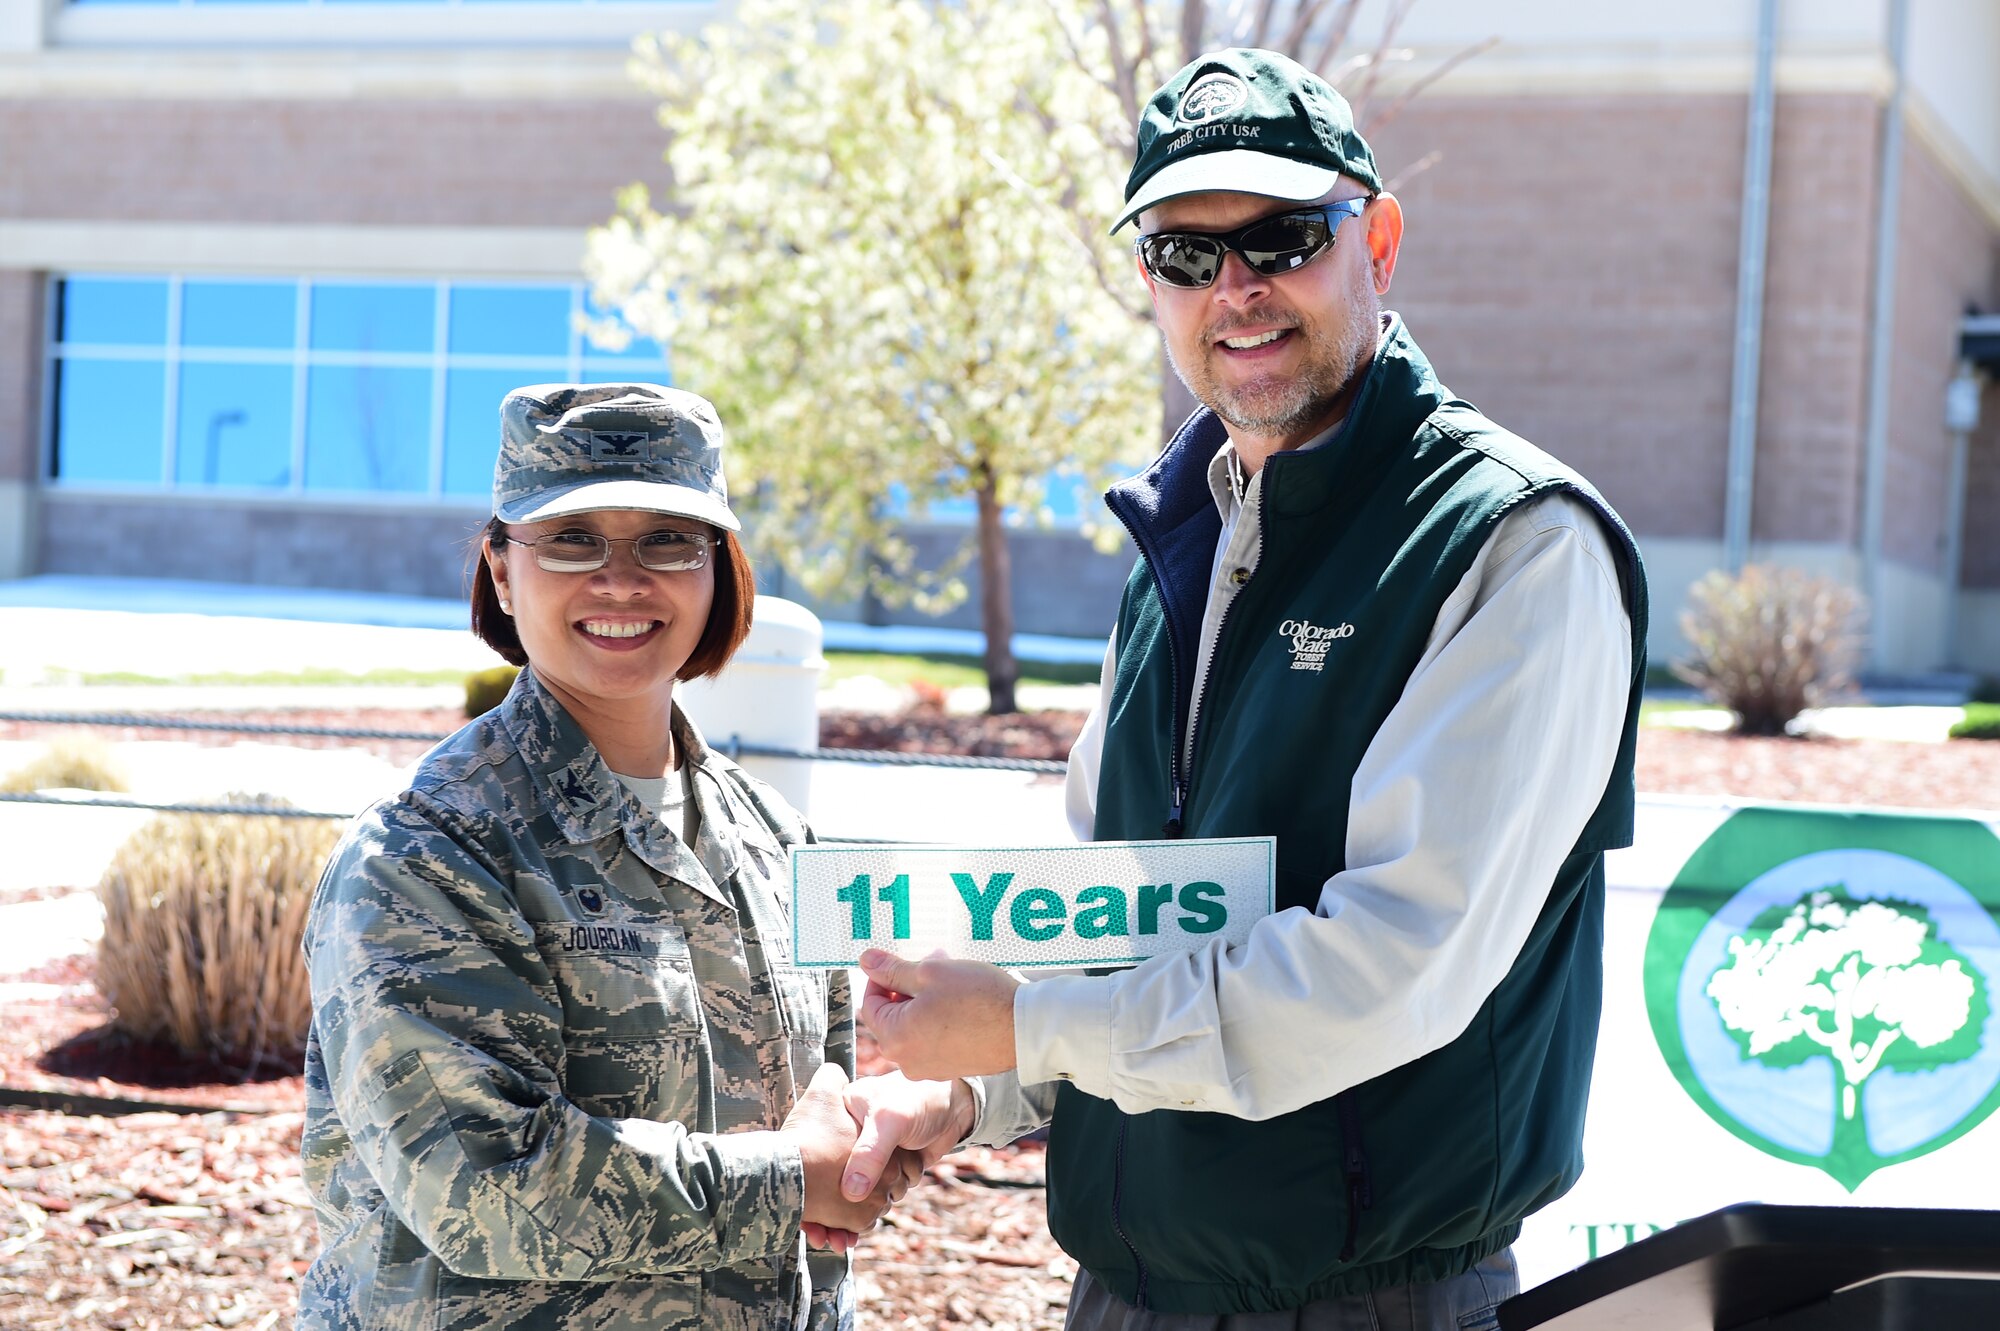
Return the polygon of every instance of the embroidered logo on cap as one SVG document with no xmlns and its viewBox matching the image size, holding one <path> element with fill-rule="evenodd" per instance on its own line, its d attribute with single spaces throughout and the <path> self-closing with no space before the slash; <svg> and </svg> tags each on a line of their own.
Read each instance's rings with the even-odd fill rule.
<svg viewBox="0 0 2000 1331">
<path fill-rule="evenodd" d="M 1215 71 L 1195 80 L 1184 93 L 1176 113 L 1176 123 L 1188 126 L 1198 126 L 1226 116 L 1243 107 L 1249 99 L 1248 86 L 1234 73 Z"/>
<path fill-rule="evenodd" d="M 649 433 L 643 432 L 577 430 L 573 433 L 588 438 L 593 461 L 621 460 L 638 460 L 648 456 L 652 437 Z"/>
</svg>

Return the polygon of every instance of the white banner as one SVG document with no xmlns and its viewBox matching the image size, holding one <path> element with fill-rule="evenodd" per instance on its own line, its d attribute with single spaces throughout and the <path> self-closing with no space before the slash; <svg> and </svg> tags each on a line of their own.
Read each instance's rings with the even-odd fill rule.
<svg viewBox="0 0 2000 1331">
<path fill-rule="evenodd" d="M 911 959 L 937 950 L 1010 968 L 1116 966 L 1199 946 L 1213 939 L 1239 944 L 1274 905 L 1275 839 L 1266 837 L 992 847 L 954 846 L 799 846 L 792 850 L 793 959 L 804 967 L 853 966 L 862 950 L 874 946 Z"/>
<path fill-rule="evenodd" d="M 1982 820 L 1875 811 L 1648 798 L 1641 801 L 1636 846 L 1608 856 L 1604 1006 L 1585 1141 L 1585 1172 L 1575 1189 L 1529 1220 L 1517 1250 L 1525 1284 L 1533 1284 L 1657 1231 L 1733 1203 L 1992 1208 L 2000 1168 L 2000 918 L 2000 835 Z"/>
</svg>

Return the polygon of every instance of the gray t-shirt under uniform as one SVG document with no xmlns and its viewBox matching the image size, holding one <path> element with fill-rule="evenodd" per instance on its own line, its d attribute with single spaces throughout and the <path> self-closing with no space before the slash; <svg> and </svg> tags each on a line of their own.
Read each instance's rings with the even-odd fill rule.
<svg viewBox="0 0 2000 1331">
<path fill-rule="evenodd" d="M 613 772 L 621 783 L 687 845 L 695 845 L 696 823 L 695 803 L 689 798 L 689 764 L 683 763 L 667 776 L 648 778 Z"/>
</svg>

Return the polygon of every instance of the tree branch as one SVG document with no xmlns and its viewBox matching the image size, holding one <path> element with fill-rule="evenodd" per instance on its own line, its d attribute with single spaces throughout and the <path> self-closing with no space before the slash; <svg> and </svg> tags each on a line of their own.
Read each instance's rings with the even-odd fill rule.
<svg viewBox="0 0 2000 1331">
<path fill-rule="evenodd" d="M 1347 0 L 1330 26 L 1314 59 L 1308 67 L 1325 75 L 1327 64 L 1346 42 L 1359 12 L 1359 0 Z M 1338 86 L 1338 80 L 1329 77 L 1329 81 Z"/>
<path fill-rule="evenodd" d="M 1277 0 L 1260 0 L 1259 8 L 1252 27 L 1245 37 L 1245 44 L 1252 47 L 1264 47 L 1267 43 L 1271 22 L 1275 15 Z"/>
<path fill-rule="evenodd" d="M 1180 22 L 1181 65 L 1189 64 L 1206 49 L 1205 34 L 1207 13 L 1205 0 L 1183 0 Z"/>
<path fill-rule="evenodd" d="M 1115 12 L 1110 0 L 1099 0 L 1098 8 L 1101 21 L 1106 31 L 1115 89 L 1127 123 L 1136 124 L 1140 113 L 1136 83 L 1136 62 L 1128 62 L 1125 57 L 1123 41 Z"/>
<path fill-rule="evenodd" d="M 1295 59 L 1302 57 L 1306 40 L 1329 0 L 1296 0 L 1292 21 L 1280 49 Z M 1351 8 L 1357 0 L 1343 0 Z"/>
<path fill-rule="evenodd" d="M 1348 99 L 1354 110 L 1357 124 L 1364 120 L 1391 53 L 1395 37 L 1416 0 L 1394 0 L 1386 18 L 1371 61 L 1366 71 L 1359 95 Z"/>
<path fill-rule="evenodd" d="M 1044 6 L 1061 34 L 1072 61 L 1076 68 L 1097 83 L 1115 98 L 1121 97 L 1121 91 L 1115 81 L 1101 76 L 1093 70 L 1067 20 L 1066 11 L 1053 0 L 1044 0 Z M 1114 51 L 1112 64 L 1116 65 L 1116 55 Z"/>
<path fill-rule="evenodd" d="M 1436 83 L 1455 68 L 1476 56 L 1492 49 L 1499 43 L 1499 36 L 1490 36 L 1480 42 L 1456 52 L 1433 69 L 1422 75 L 1378 112 L 1368 116 L 1365 129 L 1371 133 L 1383 127 L 1414 98 Z"/>
</svg>

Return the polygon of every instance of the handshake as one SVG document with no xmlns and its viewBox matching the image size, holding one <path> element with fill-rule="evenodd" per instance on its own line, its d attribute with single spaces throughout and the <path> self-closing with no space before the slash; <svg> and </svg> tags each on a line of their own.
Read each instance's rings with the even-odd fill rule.
<svg viewBox="0 0 2000 1331">
<path fill-rule="evenodd" d="M 809 1244 L 843 1253 L 922 1177 L 924 1170 L 959 1144 L 973 1124 L 974 1102 L 966 1082 L 911 1081 L 898 1072 L 850 1081 L 836 1063 L 822 1065 L 780 1129 L 799 1149 L 804 1167 L 804 1230 Z"/>
<path fill-rule="evenodd" d="M 923 1171 L 958 1145 L 973 1128 L 976 1104 L 964 1076 L 1004 1071 L 1014 1066 L 1013 993 L 1019 981 L 984 963 L 938 957 L 908 962 L 871 948 L 860 960 L 868 979 L 860 1014 L 887 1056 L 930 1080 L 912 1080 L 900 1072 L 850 1081 L 838 1065 L 822 1065 L 780 1130 L 799 1149 L 804 1167 L 804 1231 L 810 1244 L 843 1253 L 922 1177 Z"/>
</svg>

